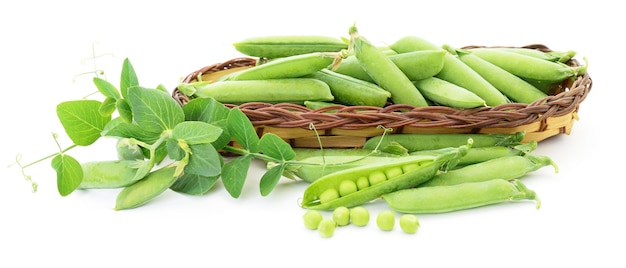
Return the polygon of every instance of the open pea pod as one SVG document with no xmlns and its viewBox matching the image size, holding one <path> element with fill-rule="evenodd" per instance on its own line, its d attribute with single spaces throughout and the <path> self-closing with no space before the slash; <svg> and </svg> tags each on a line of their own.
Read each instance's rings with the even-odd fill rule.
<svg viewBox="0 0 626 268">
<path fill-rule="evenodd" d="M 395 161 L 376 163 L 346 169 L 323 176 L 309 185 L 304 192 L 301 207 L 308 209 L 331 210 L 341 206 L 351 207 L 363 204 L 378 198 L 384 194 L 402 189 L 413 187 L 431 179 L 439 170 L 448 168 L 446 164 L 457 162 L 459 158 L 466 154 L 471 144 L 452 149 L 448 152 L 443 154 L 420 155 L 400 157 Z"/>
</svg>

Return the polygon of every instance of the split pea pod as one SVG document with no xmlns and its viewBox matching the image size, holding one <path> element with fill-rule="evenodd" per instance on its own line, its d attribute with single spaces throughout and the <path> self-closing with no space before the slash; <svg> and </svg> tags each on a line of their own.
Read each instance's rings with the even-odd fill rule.
<svg viewBox="0 0 626 268">
<path fill-rule="evenodd" d="M 463 109 L 466 108 L 472 108 L 486 106 L 485 100 L 484 100 L 477 95 L 470 91 L 457 85 L 442 79 L 435 77 L 431 77 L 414 81 L 413 82 L 418 89 L 426 98 L 438 104 L 450 107 Z"/>
<path fill-rule="evenodd" d="M 469 182 L 477 182 L 498 179 L 502 179 L 509 180 L 516 179 L 549 165 L 553 166 L 555 172 L 558 172 L 558 167 L 549 157 L 536 155 L 527 154 L 523 156 L 518 155 L 514 156 L 507 156 L 493 159 L 440 173 L 436 175 L 430 180 L 419 186 L 420 187 L 451 185 L 459 184 Z"/>
<path fill-rule="evenodd" d="M 341 57 L 338 53 L 320 52 L 311 53 L 298 55 L 271 60 L 265 63 L 230 74 L 225 80 L 264 80 L 271 79 L 294 78 L 305 76 L 326 68 L 333 63 L 337 57 Z"/>
<path fill-rule="evenodd" d="M 179 85 L 179 89 L 189 92 L 194 92 L 195 97 L 206 98 L 211 97 L 220 102 L 237 104 L 255 101 L 273 103 L 286 102 L 302 104 L 305 101 L 332 101 L 334 98 L 328 85 L 320 80 L 309 78 L 288 78 L 284 79 L 253 80 L 233 81 L 222 81 L 213 83 L 209 82 L 195 82 L 188 84 L 183 84 Z"/>
<path fill-rule="evenodd" d="M 367 149 L 372 150 L 380 144 L 380 148 L 384 153 L 385 147 L 397 144 L 407 149 L 409 153 L 417 151 L 440 149 L 450 147 L 457 147 L 466 144 L 468 139 L 472 138 L 473 142 L 472 148 L 492 146 L 504 146 L 519 145 L 525 136 L 524 132 L 518 132 L 513 134 L 456 134 L 452 133 L 438 134 L 393 134 L 382 136 L 375 136 L 367 140 L 363 145 L 363 149 Z"/>
<path fill-rule="evenodd" d="M 387 204 L 391 208 L 396 211 L 404 213 L 420 214 L 439 213 L 451 212 L 518 200 L 536 200 L 536 208 L 540 208 L 540 202 L 535 192 L 529 189 L 518 180 L 514 180 L 510 181 L 502 179 L 488 180 L 490 181 L 464 183 L 455 185 L 445 186 L 420 187 L 400 190 L 383 195 L 382 198 Z"/>
<path fill-rule="evenodd" d="M 471 91 L 483 99 L 490 106 L 496 106 L 510 102 L 503 94 L 486 80 L 454 55 L 446 53 L 442 70 L 438 73 L 435 76 Z M 433 44 L 426 40 L 416 36 L 407 36 L 398 40 L 389 47 L 400 54 L 414 51 L 427 50 L 444 50 L 443 48 Z"/>
<path fill-rule="evenodd" d="M 587 68 L 587 64 L 578 66 L 572 66 L 559 62 L 546 61 L 535 57 L 501 50 L 486 50 L 477 50 L 473 52 L 473 54 L 517 76 L 529 79 L 544 81 L 551 81 L 556 82 L 585 73 Z"/>
<path fill-rule="evenodd" d="M 350 27 L 350 34 L 353 45 L 355 56 L 364 69 L 379 86 L 391 93 L 391 100 L 397 104 L 408 104 L 417 107 L 421 107 L 428 106 L 428 103 L 419 91 L 408 78 L 387 56 L 359 34 L 355 26 Z"/>
<path fill-rule="evenodd" d="M 512 100 L 519 103 L 524 103 L 528 104 L 540 99 L 547 97 L 547 94 L 538 89 L 526 81 L 515 75 L 473 54 L 473 52 L 468 52 L 460 51 L 458 54 L 459 59 L 478 73 L 490 83 Z"/>
<path fill-rule="evenodd" d="M 416 186 L 430 179 L 448 162 L 463 155 L 469 149 L 465 146 L 445 155 L 433 156 L 424 155 L 403 157 L 391 163 L 378 163 L 350 168 L 329 174 L 311 183 L 304 191 L 301 207 L 309 209 L 331 210 L 340 206 L 351 207 L 360 205 L 375 199 L 386 193 Z"/>
<path fill-rule="evenodd" d="M 316 52 L 337 52 L 347 48 L 348 44 L 337 38 L 328 36 L 308 35 L 297 35 L 295 36 L 288 35 L 284 36 L 261 36 L 248 38 L 234 43 L 233 45 L 237 51 L 249 56 L 269 58 L 279 58 Z"/>
<path fill-rule="evenodd" d="M 368 106 L 383 107 L 386 103 L 391 94 L 387 91 L 375 84 L 342 74 L 327 69 L 323 69 L 306 77 L 317 79 L 322 81 L 329 85 L 331 93 L 334 97 L 334 102 L 347 105 L 363 105 Z"/>
</svg>

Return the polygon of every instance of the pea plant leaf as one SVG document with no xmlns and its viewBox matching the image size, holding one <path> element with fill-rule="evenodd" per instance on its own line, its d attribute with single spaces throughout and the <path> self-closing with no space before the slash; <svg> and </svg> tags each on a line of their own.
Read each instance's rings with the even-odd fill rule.
<svg viewBox="0 0 626 268">
<path fill-rule="evenodd" d="M 135 71 L 129 59 L 127 58 L 123 61 L 122 72 L 121 70 L 120 89 L 121 93 L 124 99 L 128 98 L 128 95 L 129 89 L 140 85 Z"/>
<path fill-rule="evenodd" d="M 110 116 L 114 113 L 117 108 L 116 106 L 117 102 L 115 99 L 107 97 L 102 103 L 99 109 L 100 114 L 103 116 Z"/>
<path fill-rule="evenodd" d="M 83 172 L 82 168 L 80 164 L 77 160 L 70 156 L 65 154 L 58 154 L 53 158 L 51 162 L 52 168 L 56 171 L 57 177 L 57 185 L 58 191 L 61 196 L 66 196 L 73 192 L 79 186 L 82 181 L 83 177 Z"/>
<path fill-rule="evenodd" d="M 266 196 L 269 195 L 278 183 L 285 169 L 285 164 L 281 164 L 274 166 L 267 171 L 262 177 L 260 181 L 260 191 L 262 196 Z"/>
<path fill-rule="evenodd" d="M 134 120 L 140 127 L 146 131 L 160 133 L 165 130 L 172 129 L 178 124 L 184 121 L 184 115 L 182 109 L 178 103 L 166 93 L 159 90 L 140 87 L 134 87 L 128 91 L 128 98 L 133 115 Z"/>
<path fill-rule="evenodd" d="M 222 171 L 222 158 L 214 147 L 211 144 L 206 143 L 202 144 L 190 145 L 191 153 L 189 157 L 189 163 L 185 167 L 185 173 L 201 175 L 210 177 L 219 175 Z"/>
<path fill-rule="evenodd" d="M 273 158 L 285 161 L 291 160 L 296 156 L 295 152 L 292 147 L 281 138 L 277 135 L 272 133 L 267 133 L 262 136 L 259 142 L 259 150 L 264 154 Z"/>
<path fill-rule="evenodd" d="M 101 135 L 107 137 L 132 138 L 149 143 L 156 141 L 160 137 L 160 133 L 156 132 L 151 132 L 141 128 L 140 126 L 134 123 L 130 123 L 126 122 L 123 118 L 120 117 L 113 119 L 106 125 L 102 131 Z"/>
<path fill-rule="evenodd" d="M 206 143 L 210 143 L 216 140 L 222 133 L 222 129 L 211 124 L 199 121 L 187 121 L 179 123 L 175 126 L 172 132 L 172 138 L 179 140 L 183 140 L 190 145 Z"/>
<path fill-rule="evenodd" d="M 107 98 L 111 98 L 115 100 L 117 100 L 121 98 L 119 91 L 115 86 L 106 80 L 103 79 L 98 77 L 94 77 L 96 78 L 93 78 L 93 82 L 100 93 Z"/>
<path fill-rule="evenodd" d="M 206 193 L 213 188 L 220 176 L 205 176 L 194 174 L 185 173 L 180 177 L 176 181 L 170 188 L 174 191 L 187 194 L 194 195 L 202 195 Z"/>
<path fill-rule="evenodd" d="M 230 161 L 224 164 L 222 171 L 222 181 L 226 189 L 232 197 L 237 198 L 239 197 L 242 191 L 247 175 L 250 164 L 253 157 L 250 155 L 245 155 L 234 158 Z"/>
<path fill-rule="evenodd" d="M 221 103 L 212 98 L 196 98 L 191 100 L 183 106 L 183 109 L 186 121 L 199 121 L 211 124 L 222 129 L 222 133 L 219 138 L 212 143 L 216 149 L 221 149 L 231 141 L 231 136 L 227 127 L 228 123 L 227 120 L 230 110 Z"/>
<path fill-rule="evenodd" d="M 133 118 L 132 113 L 132 109 L 131 111 L 130 105 L 126 99 L 118 99 L 116 103 L 116 106 L 119 114 L 121 118 L 125 120 L 126 122 L 131 123 Z"/>
<path fill-rule="evenodd" d="M 95 142 L 101 136 L 101 132 L 111 119 L 111 116 L 103 116 L 100 111 L 101 102 L 94 100 L 76 100 L 63 102 L 57 105 L 56 112 L 66 133 L 76 145 L 86 146 Z"/>
<path fill-rule="evenodd" d="M 238 108 L 234 108 L 230 110 L 227 121 L 228 125 L 227 125 L 229 133 L 231 134 L 235 141 L 241 145 L 245 149 L 252 153 L 256 153 L 260 150 L 258 148 L 259 138 L 254 127 L 251 122 L 243 112 Z"/>
</svg>

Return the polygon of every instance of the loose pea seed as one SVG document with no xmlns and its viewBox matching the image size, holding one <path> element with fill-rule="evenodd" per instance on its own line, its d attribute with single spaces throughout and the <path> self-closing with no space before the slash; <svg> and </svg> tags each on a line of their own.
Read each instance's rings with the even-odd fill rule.
<svg viewBox="0 0 626 268">
<path fill-rule="evenodd" d="M 344 196 L 355 192 L 358 190 L 357 184 L 354 181 L 350 180 L 345 180 L 341 182 L 339 186 L 339 194 L 340 196 Z"/>
<path fill-rule="evenodd" d="M 385 231 L 389 231 L 393 230 L 395 223 L 395 212 L 394 212 L 390 210 L 384 210 L 386 211 L 381 211 L 377 216 L 376 222 L 378 227 L 382 230 Z"/>
<path fill-rule="evenodd" d="M 333 219 L 338 226 L 344 226 L 349 224 L 350 222 L 350 210 L 346 207 L 337 207 L 333 212 Z"/>
<path fill-rule="evenodd" d="M 369 221 L 370 216 L 369 212 L 366 208 L 361 206 L 357 206 L 350 209 L 350 217 L 351 223 L 357 226 L 362 227 L 367 225 Z"/>
<path fill-rule="evenodd" d="M 370 186 L 370 185 L 369 181 L 367 177 L 363 176 L 364 177 L 359 177 L 356 182 L 357 188 L 359 190 L 365 189 L 366 188 Z"/>
<path fill-rule="evenodd" d="M 309 229 L 313 230 L 317 229 L 323 217 L 320 211 L 314 210 L 309 210 L 303 214 L 305 215 L 301 216 L 303 217 L 304 225 Z"/>
<path fill-rule="evenodd" d="M 333 188 L 330 188 L 321 193 L 319 199 L 322 204 L 326 203 L 339 198 L 339 194 L 337 190 Z"/>
<path fill-rule="evenodd" d="M 385 175 L 382 171 L 377 171 L 370 174 L 368 179 L 371 186 L 372 185 L 376 185 L 376 184 L 384 182 L 387 179 Z"/>
<path fill-rule="evenodd" d="M 412 234 L 416 233 L 420 225 L 418 219 L 415 215 L 411 214 L 405 214 L 401 216 L 399 220 L 399 224 L 404 233 L 411 234 Z"/>
<path fill-rule="evenodd" d="M 328 238 L 332 237 L 334 235 L 335 227 L 336 229 L 336 224 L 333 219 L 329 218 L 325 218 L 320 221 L 320 222 L 317 229 L 321 237 Z"/>
<path fill-rule="evenodd" d="M 385 174 L 387 178 L 394 178 L 403 174 L 402 168 L 400 167 L 395 167 L 385 170 Z"/>
</svg>

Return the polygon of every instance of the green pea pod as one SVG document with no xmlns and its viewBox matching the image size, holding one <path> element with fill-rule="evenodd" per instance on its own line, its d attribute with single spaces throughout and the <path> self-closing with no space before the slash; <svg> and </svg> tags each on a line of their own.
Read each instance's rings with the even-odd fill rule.
<svg viewBox="0 0 626 268">
<path fill-rule="evenodd" d="M 178 177 L 174 175 L 176 171 L 176 166 L 167 166 L 151 172 L 143 179 L 131 185 L 124 188 L 117 196 L 115 210 L 119 210 L 135 208 L 144 204 L 166 190 L 175 182 Z"/>
<path fill-rule="evenodd" d="M 293 78 L 301 77 L 311 74 L 328 67 L 334 62 L 336 58 L 341 56 L 337 53 L 315 52 L 313 53 L 305 54 L 276 59 L 241 71 L 230 74 L 225 80 L 265 80 L 270 79 Z"/>
<path fill-rule="evenodd" d="M 525 175 L 535 171 L 541 168 L 549 165 L 553 166 L 555 172 L 558 172 L 558 167 L 549 157 L 527 154 L 523 156 L 519 155 L 501 157 L 470 165 L 438 174 L 431 179 L 420 186 L 421 187 L 452 185 L 470 182 L 475 182 L 499 179 L 511 180 L 520 178 Z"/>
<path fill-rule="evenodd" d="M 531 147 L 529 148 L 518 148 L 518 146 L 492 146 L 471 148 L 466 155 L 460 158 L 456 168 L 464 167 L 465 166 L 479 163 L 498 158 L 503 157 L 524 155 L 534 150 L 536 146 L 536 142 L 532 142 L 522 145 L 525 147 Z M 411 152 L 410 155 L 433 154 L 449 152 L 449 148 L 443 148 L 445 149 L 425 150 Z"/>
<path fill-rule="evenodd" d="M 360 105 L 382 107 L 386 104 L 388 99 L 391 95 L 390 93 L 377 85 L 366 81 L 361 80 L 326 69 L 325 69 L 307 76 L 308 77 L 320 80 L 326 83 L 329 87 L 335 102 L 347 105 Z"/>
<path fill-rule="evenodd" d="M 378 163 L 391 163 L 399 160 L 399 157 L 371 156 L 334 156 L 331 155 L 327 156 L 315 156 L 303 159 L 299 162 L 308 163 L 291 168 L 293 174 L 304 181 L 311 182 L 315 181 L 326 175 L 347 169 L 367 165 Z"/>
<path fill-rule="evenodd" d="M 137 162 L 133 160 L 114 160 L 112 161 L 95 161 L 82 163 L 81 165 L 83 172 L 83 178 L 78 188 L 81 189 L 117 188 L 124 187 L 135 183 L 137 179 L 135 175 L 139 169 L 133 166 Z"/>
<path fill-rule="evenodd" d="M 535 192 L 529 189 L 518 180 L 509 181 L 502 179 L 498 179 L 480 182 L 473 182 L 447 186 L 420 187 L 400 190 L 383 195 L 382 198 L 393 210 L 404 213 L 418 214 L 441 213 L 457 211 L 489 205 L 519 200 L 533 200 L 537 201 L 536 208 L 540 208 L 540 202 Z"/>
<path fill-rule="evenodd" d="M 320 178 L 309 185 L 305 190 L 302 201 L 302 207 L 309 209 L 331 210 L 341 206 L 352 207 L 360 205 L 375 199 L 386 193 L 416 186 L 430 179 L 450 161 L 462 157 L 469 148 L 469 144 L 453 150 L 447 154 L 435 156 L 431 155 L 410 156 L 398 158 L 398 160 L 390 163 L 377 163 L 350 168 L 335 172 Z M 358 190 L 346 193 L 344 185 L 356 185 Z"/>
<path fill-rule="evenodd" d="M 487 106 L 484 100 L 474 93 L 464 88 L 457 85 L 436 77 L 430 77 L 421 80 L 413 81 L 414 84 L 426 98 L 438 104 L 450 107 L 463 109 L 481 107 Z"/>
<path fill-rule="evenodd" d="M 362 148 L 372 150 L 378 146 L 384 152 L 386 147 L 398 144 L 407 149 L 409 153 L 424 150 L 432 150 L 445 148 L 463 146 L 470 137 L 473 141 L 472 148 L 492 146 L 510 146 L 520 144 L 525 135 L 523 131 L 512 134 L 456 134 L 452 133 L 438 134 L 393 134 L 382 136 L 375 136 L 367 140 Z"/>
<path fill-rule="evenodd" d="M 280 58 L 316 52 L 337 52 L 347 48 L 348 44 L 337 38 L 326 36 L 303 35 L 297 36 L 262 36 L 249 38 L 234 43 L 233 45 L 237 51 L 241 52 L 246 55 L 255 57 L 274 58 Z"/>
</svg>

